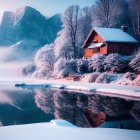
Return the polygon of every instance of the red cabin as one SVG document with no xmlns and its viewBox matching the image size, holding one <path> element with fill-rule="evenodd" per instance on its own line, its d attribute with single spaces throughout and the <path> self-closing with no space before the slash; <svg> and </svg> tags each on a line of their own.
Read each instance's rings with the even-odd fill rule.
<svg viewBox="0 0 140 140">
<path fill-rule="evenodd" d="M 103 54 L 107 55 L 111 53 L 118 53 L 124 55 L 128 55 L 132 54 L 132 53 L 137 47 L 137 43 L 138 43 L 136 39 L 135 39 L 130 35 L 126 32 L 126 28 L 124 28 L 124 30 L 119 29 L 115 28 L 105 28 L 95 27 L 97 28 L 93 28 L 93 29 L 90 33 L 85 42 L 83 45 L 84 53 L 84 57 L 87 58 L 91 57 L 92 56 L 97 53 Z"/>
</svg>

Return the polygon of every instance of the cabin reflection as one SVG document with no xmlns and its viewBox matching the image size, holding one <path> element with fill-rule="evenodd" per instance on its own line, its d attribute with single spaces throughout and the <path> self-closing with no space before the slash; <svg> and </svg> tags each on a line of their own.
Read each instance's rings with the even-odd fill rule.
<svg viewBox="0 0 140 140">
<path fill-rule="evenodd" d="M 117 128 L 140 129 L 140 101 L 136 101 L 135 99 L 124 99 L 122 98 L 105 96 L 97 94 L 90 94 L 71 91 L 59 90 L 44 88 L 45 89 L 39 88 L 41 89 L 17 89 L 9 90 L 5 89 L 0 91 L 0 126 L 12 125 L 17 124 L 26 124 L 31 123 L 48 122 L 53 119 L 63 119 L 68 121 L 80 127 L 106 127 Z"/>
<path fill-rule="evenodd" d="M 136 110 L 140 110 L 140 102 L 132 100 L 127 100 L 120 98 L 115 97 L 111 97 L 95 94 L 86 94 L 70 91 L 58 90 L 54 90 L 52 93 L 52 90 L 44 89 L 40 89 L 36 91 L 36 93 L 35 97 L 37 106 L 42 109 L 45 113 L 51 113 L 54 115 L 55 119 L 63 119 L 68 121 L 80 127 L 101 127 L 105 126 L 108 127 L 110 126 L 120 128 L 129 128 L 133 127 L 133 129 L 139 129 L 138 126 L 131 126 L 132 121 L 134 123 L 132 124 L 138 123 L 138 124 L 140 116 L 139 117 L 140 112 Z M 120 123 L 123 122 L 125 123 Z M 127 124 L 126 126 L 124 125 Z"/>
</svg>

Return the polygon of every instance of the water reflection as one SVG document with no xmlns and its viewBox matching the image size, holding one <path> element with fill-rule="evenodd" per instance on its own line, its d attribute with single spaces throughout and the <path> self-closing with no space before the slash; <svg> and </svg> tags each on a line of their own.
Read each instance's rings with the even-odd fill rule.
<svg viewBox="0 0 140 140">
<path fill-rule="evenodd" d="M 42 122 L 51 120 L 52 116 L 53 115 L 47 115 L 42 111 L 38 108 L 36 106 L 34 99 L 34 95 L 35 95 L 33 91 L 29 90 L 11 89 L 4 89 L 0 91 L 1 95 L 0 93 L 0 125 L 3 126 L 17 124 L 26 124 L 31 123 Z M 2 95 L 4 96 L 1 96 Z"/>
<path fill-rule="evenodd" d="M 22 124 L 42 122 L 47 122 L 54 118 L 59 119 L 63 119 L 68 121 L 78 126 L 83 127 L 96 127 L 100 125 L 107 127 L 112 127 L 117 126 L 123 128 L 136 129 L 140 129 L 140 101 L 136 101 L 135 99 L 125 99 L 116 97 L 112 97 L 96 94 L 86 94 L 70 91 L 57 90 L 45 89 L 33 89 L 27 90 L 14 89 L 12 90 L 4 90 L 0 92 L 0 125 Z"/>
<path fill-rule="evenodd" d="M 114 124 L 117 122 L 126 121 L 126 128 L 128 128 L 139 129 L 140 125 L 140 111 L 139 113 L 140 107 L 140 102 L 133 99 L 126 99 L 114 97 L 105 96 L 96 94 L 86 94 L 69 91 L 53 91 L 46 89 L 38 89 L 35 96 L 36 102 L 38 107 L 42 109 L 45 113 L 52 113 L 56 119 L 64 119 L 78 126 L 83 127 L 94 127 L 98 126 L 104 122 L 107 124 L 107 122 L 113 122 Z M 125 126 L 120 126 L 125 124 L 117 124 L 118 126 L 123 128 Z M 131 123 L 133 123 L 133 127 L 132 125 L 130 126 Z M 134 125 L 137 124 L 137 126 Z"/>
<path fill-rule="evenodd" d="M 49 113 L 54 114 L 54 109 L 55 111 L 54 104 L 54 99 L 53 94 L 54 96 L 54 91 L 50 90 L 42 89 L 36 89 L 35 92 L 36 93 L 35 96 L 35 100 L 36 106 L 42 110 L 46 113 Z"/>
</svg>

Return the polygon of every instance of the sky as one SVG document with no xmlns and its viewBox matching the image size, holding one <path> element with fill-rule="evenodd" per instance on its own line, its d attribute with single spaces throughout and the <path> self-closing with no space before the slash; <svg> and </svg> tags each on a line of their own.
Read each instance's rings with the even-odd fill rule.
<svg viewBox="0 0 140 140">
<path fill-rule="evenodd" d="M 8 10 L 9 11 L 15 11 L 19 8 L 25 6 L 30 6 L 37 9 L 38 10 L 44 15 L 47 16 L 51 16 L 57 13 L 63 13 L 68 6 L 73 5 L 79 5 L 81 8 L 86 6 L 90 6 L 97 0 L 0 0 L 0 17 L 3 13 L 3 12 Z"/>
</svg>

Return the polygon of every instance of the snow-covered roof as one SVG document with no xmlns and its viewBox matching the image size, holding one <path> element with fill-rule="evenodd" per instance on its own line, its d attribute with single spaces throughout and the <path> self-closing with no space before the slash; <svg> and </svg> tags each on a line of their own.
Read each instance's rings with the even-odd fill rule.
<svg viewBox="0 0 140 140">
<path fill-rule="evenodd" d="M 87 47 L 90 48 L 99 48 L 103 45 L 105 44 L 103 43 L 94 43 L 89 46 Z"/>
<path fill-rule="evenodd" d="M 101 35 L 103 39 L 107 42 L 123 42 L 127 43 L 125 42 L 132 43 L 137 43 L 137 40 L 127 33 L 121 30 L 122 29 L 112 28 L 107 28 L 95 27 L 94 30 Z"/>
</svg>

